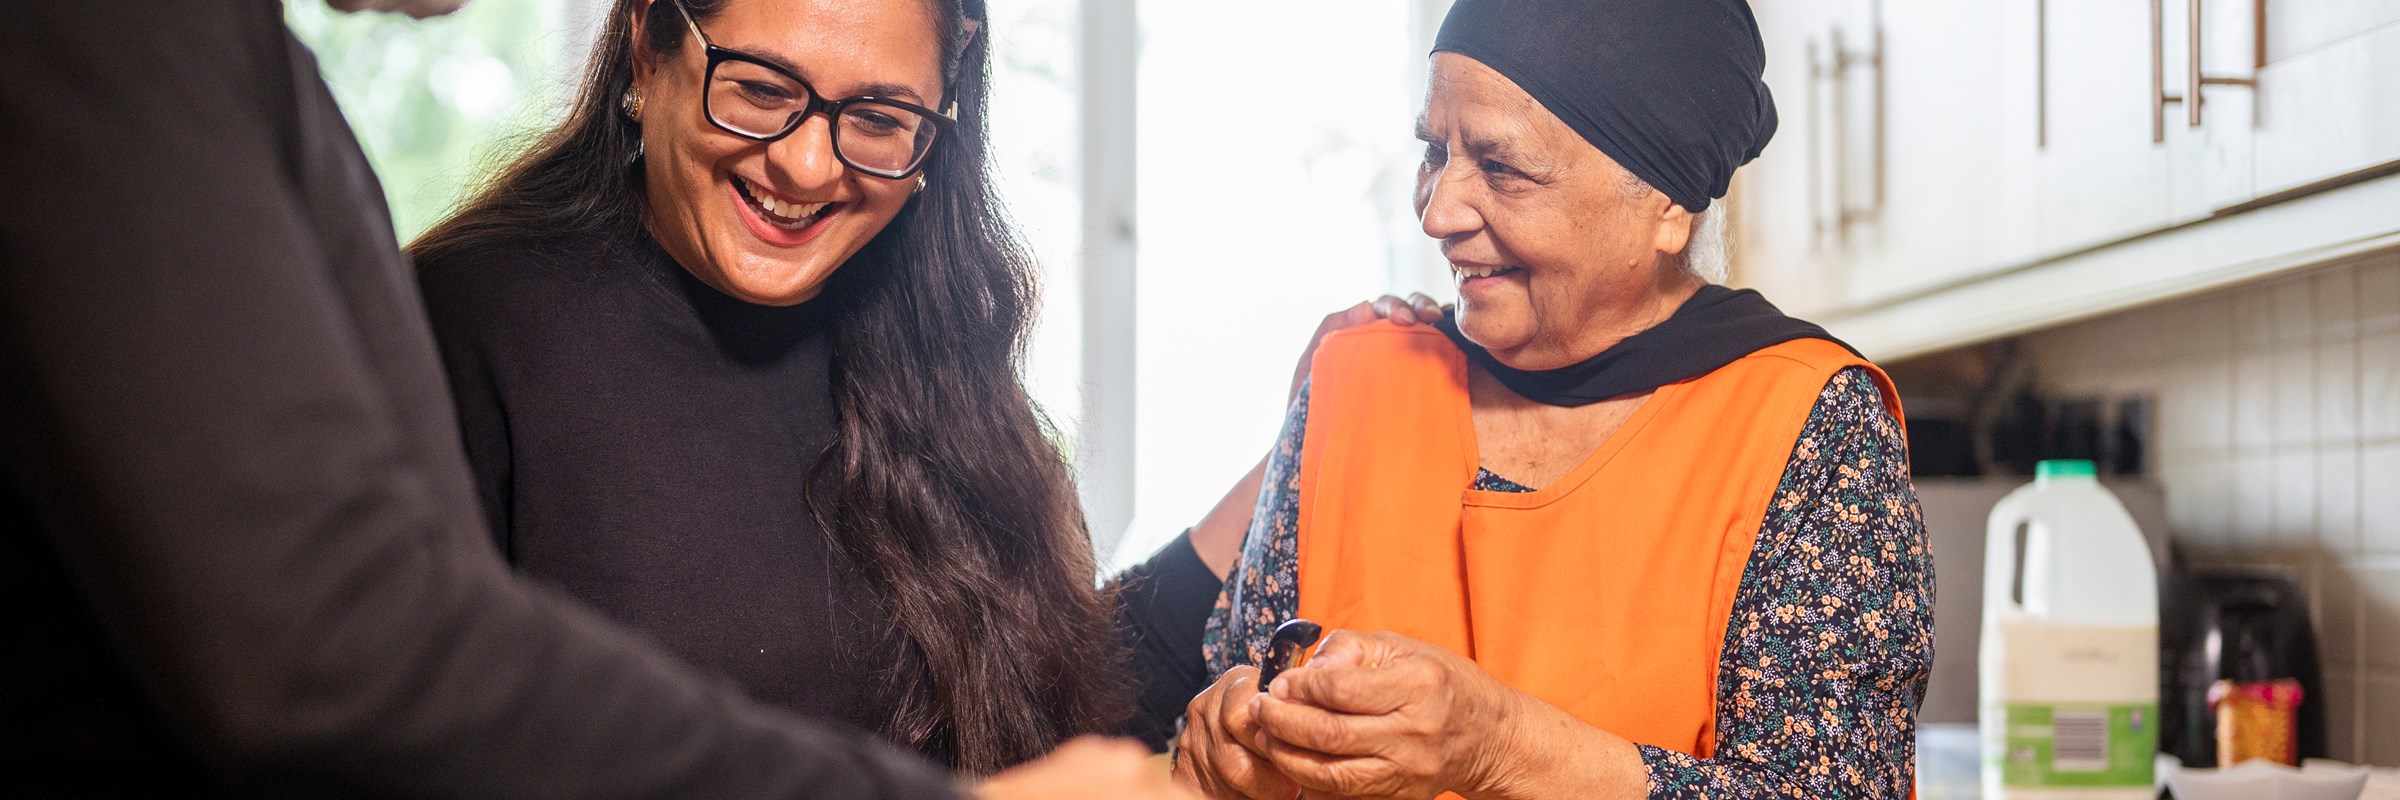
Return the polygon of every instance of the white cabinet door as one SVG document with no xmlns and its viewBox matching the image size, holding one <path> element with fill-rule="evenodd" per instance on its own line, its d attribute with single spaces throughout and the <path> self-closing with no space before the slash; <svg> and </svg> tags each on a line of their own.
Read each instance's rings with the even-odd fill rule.
<svg viewBox="0 0 2400 800">
<path fill-rule="evenodd" d="M 2037 234 L 2042 255 L 2055 255 L 2104 244 L 2163 227 L 2173 219 L 2171 177 L 2177 166 L 2173 150 L 2160 139 L 2170 131 L 2158 115 L 2154 93 L 2160 85 L 2172 87 L 2170 71 L 2182 63 L 2182 37 L 2166 35 L 2183 25 L 2183 2 L 2162 0 L 2049 0 L 2042 31 L 2046 82 L 2042 105 L 2045 143 L 2032 163 L 2037 187 Z M 2169 106 L 2167 117 L 2180 109 Z"/>
<path fill-rule="evenodd" d="M 2252 195 L 2265 198 L 2364 173 L 2381 172 L 2400 160 L 2400 0 L 2264 0 L 2266 64 L 2257 69 L 2256 117 Z"/>
<path fill-rule="evenodd" d="M 1841 308 L 1848 296 L 1845 256 L 1836 240 L 1830 168 L 1833 158 L 1830 104 L 1821 74 L 1827 56 L 1825 38 L 1850 4 L 1849 0 L 1795 0 L 1755 4 L 1767 59 L 1765 79 L 1774 95 L 1779 114 L 1779 130 L 1759 159 L 1738 171 L 1728 209 L 1736 237 L 1734 282 L 1757 288 L 1788 312 L 1805 317 Z"/>
<path fill-rule="evenodd" d="M 2187 43 L 2169 67 L 2166 91 L 2185 97 L 2199 96 L 2199 122 L 2195 125 L 2190 102 L 2170 105 L 2165 132 L 2173 155 L 2172 214 L 2177 222 L 2195 221 L 2249 200 L 2257 192 L 2253 166 L 2259 103 L 2255 83 L 2262 60 L 2260 0 L 2166 0 L 2182 7 L 2181 19 L 2188 22 L 2195 7 L 2200 26 L 2167 29 L 2166 35 Z M 2190 69 L 2191 50 L 2196 40 L 2200 68 L 2196 76 Z"/>
<path fill-rule="evenodd" d="M 2004 234 L 2001 228 L 2011 210 L 1989 189 L 2000 176 L 1999 164 L 1990 155 L 2013 139 L 2029 152 L 2033 144 L 2030 130 L 2013 131 L 2004 106 L 2004 49 L 2011 41 L 2000 34 L 2010 3 L 1885 2 L 1879 16 L 1870 11 L 1864 36 L 1872 47 L 1873 24 L 1880 21 L 1880 47 L 1873 48 L 1875 71 L 1851 80 L 1863 93 L 1868 112 L 1852 121 L 1868 144 L 1851 159 L 1869 167 L 1859 180 L 1880 181 L 1880 192 L 1863 192 L 1847 236 L 1853 274 L 1849 299 L 1854 304 L 1876 303 L 1973 276 L 1989 264 L 1988 251 Z"/>
</svg>

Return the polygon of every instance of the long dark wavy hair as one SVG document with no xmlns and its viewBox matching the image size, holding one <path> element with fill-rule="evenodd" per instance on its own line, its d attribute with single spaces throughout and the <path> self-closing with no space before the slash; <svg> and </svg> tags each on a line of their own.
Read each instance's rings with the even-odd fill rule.
<svg viewBox="0 0 2400 800">
<path fill-rule="evenodd" d="M 978 0 L 927 0 L 940 20 L 961 20 L 936 32 L 955 82 L 957 125 L 938 142 L 926 165 L 927 185 L 888 226 L 832 276 L 816 303 L 832 316 L 832 395 L 839 419 L 836 441 L 810 476 L 793 476 L 794 488 L 816 486 L 807 500 L 827 534 L 861 564 L 897 623 L 899 662 L 888 673 L 901 700 L 882 733 L 970 773 L 987 774 L 1039 755 L 1070 735 L 1113 729 L 1130 707 L 1107 600 L 1095 585 L 1096 565 L 1066 465 L 1018 375 L 1035 303 L 1035 267 L 994 194 L 986 153 L 989 36 L 967 36 L 962 20 L 983 18 Z M 493 246 L 561 237 L 624 236 L 628 226 L 645 226 L 638 125 L 620 111 L 620 99 L 632 85 L 635 34 L 662 58 L 690 45 L 682 20 L 662 6 L 644 15 L 648 0 L 617 0 L 569 118 L 534 142 L 456 213 L 411 244 L 411 254 L 422 262 Z M 696 20 L 711 19 L 731 0 L 656 0 L 682 3 Z"/>
</svg>

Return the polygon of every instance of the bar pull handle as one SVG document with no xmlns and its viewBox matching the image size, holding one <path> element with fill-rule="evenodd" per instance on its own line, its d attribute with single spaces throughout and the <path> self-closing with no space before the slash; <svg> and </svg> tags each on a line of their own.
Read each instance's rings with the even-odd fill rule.
<svg viewBox="0 0 2400 800">
<path fill-rule="evenodd" d="M 2188 30 L 2189 42 L 2186 101 L 2188 127 L 2201 127 L 2203 113 L 2202 90 L 2204 86 L 2240 86 L 2255 89 L 2258 83 L 2254 77 L 2215 76 L 2203 74 L 2203 0 L 2188 0 Z M 2257 39 L 2260 50 L 2254 57 L 2254 66 L 2263 66 L 2264 0 L 2254 0 L 2254 10 L 2260 35 Z"/>
<path fill-rule="evenodd" d="M 1807 188 L 1811 241 L 1813 249 L 1822 250 L 1826 234 L 1830 226 L 1825 222 L 1824 203 L 1824 188 L 1823 145 L 1819 140 L 1824 123 L 1821 105 L 1821 84 L 1827 72 L 1821 64 L 1817 42 L 1812 37 L 1805 45 L 1808 73 L 1806 99 L 1809 137 L 1806 150 Z"/>
<path fill-rule="evenodd" d="M 2165 142 L 2166 121 L 2165 108 L 2167 104 L 2184 102 L 2184 96 L 2167 94 L 2164 58 L 2164 0 L 2150 0 L 2151 98 L 2152 138 L 2153 144 Z M 2198 64 L 2196 58 L 2193 62 L 2195 72 Z M 2192 5 L 2196 7 L 2199 0 L 2192 0 Z"/>
<path fill-rule="evenodd" d="M 2036 56 L 2036 149 L 2046 149 L 2048 137 L 2047 91 L 2048 85 L 2047 56 L 2047 0 L 2035 0 Z"/>
</svg>

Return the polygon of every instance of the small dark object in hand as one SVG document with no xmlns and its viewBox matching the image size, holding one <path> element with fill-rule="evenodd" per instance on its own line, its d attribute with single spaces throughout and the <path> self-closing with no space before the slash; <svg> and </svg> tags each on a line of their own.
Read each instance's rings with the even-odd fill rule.
<svg viewBox="0 0 2400 800">
<path fill-rule="evenodd" d="M 1317 643 L 1323 634 L 1321 626 L 1307 620 L 1295 618 L 1282 623 L 1271 636 L 1267 657 L 1261 667 L 1258 686 L 1262 693 L 1267 691 L 1271 683 L 1282 671 L 1299 666 L 1306 660 L 1309 648 Z"/>
</svg>

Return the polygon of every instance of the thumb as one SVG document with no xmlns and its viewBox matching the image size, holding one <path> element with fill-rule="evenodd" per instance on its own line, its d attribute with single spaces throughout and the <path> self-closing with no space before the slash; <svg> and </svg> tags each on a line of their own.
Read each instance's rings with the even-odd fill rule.
<svg viewBox="0 0 2400 800">
<path fill-rule="evenodd" d="M 1388 660 L 1388 654 L 1381 652 L 1386 649 L 1377 642 L 1375 637 L 1341 629 L 1327 632 L 1307 662 L 1307 666 L 1328 669 L 1356 666 L 1380 662 L 1368 660 L 1370 656 L 1380 655 Z"/>
<path fill-rule="evenodd" d="M 1317 652 L 1305 665 L 1280 675 L 1268 691 L 1278 700 L 1302 703 L 1331 711 L 1356 714 L 1385 714 L 1398 708 L 1408 700 L 1407 676 L 1398 674 L 1399 670 L 1379 669 L 1404 655 L 1407 640 L 1392 634 L 1360 634 L 1348 631 L 1336 631 L 1328 635 Z"/>
</svg>

